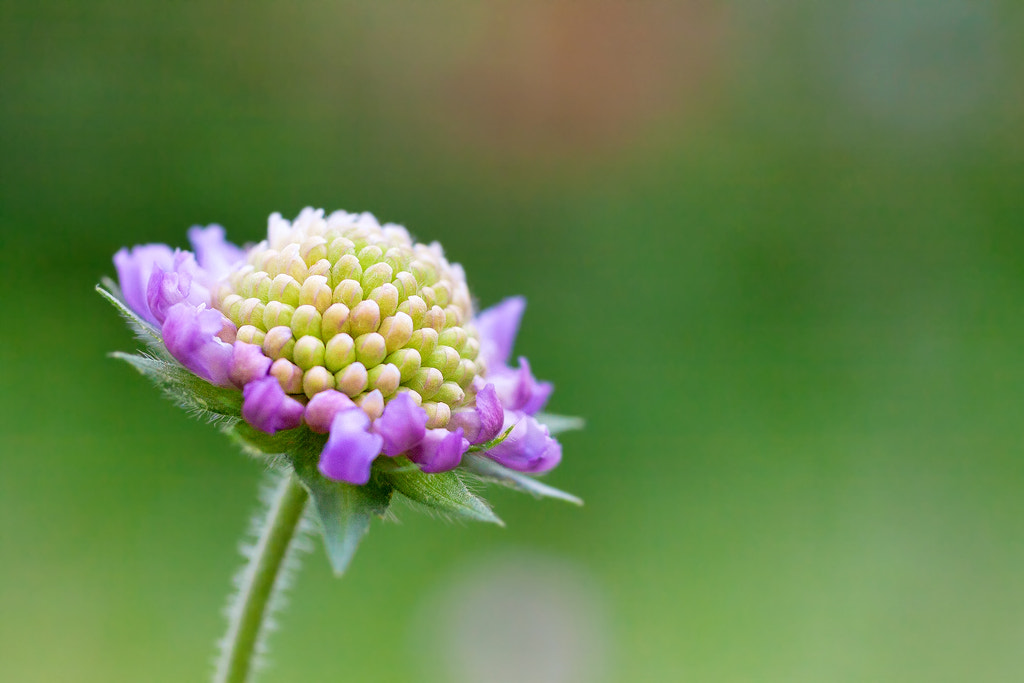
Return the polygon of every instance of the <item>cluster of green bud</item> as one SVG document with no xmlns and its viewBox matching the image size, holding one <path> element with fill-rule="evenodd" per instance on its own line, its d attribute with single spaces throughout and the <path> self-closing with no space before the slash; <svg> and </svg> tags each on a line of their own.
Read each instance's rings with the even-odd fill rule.
<svg viewBox="0 0 1024 683">
<path fill-rule="evenodd" d="M 249 249 L 247 262 L 226 278 L 214 293 L 214 303 L 238 328 L 237 339 L 261 346 L 272 362 L 271 372 L 288 394 L 308 397 L 333 388 L 353 398 L 372 418 L 380 415 L 387 400 L 406 392 L 427 412 L 430 428 L 446 426 L 453 410 L 473 403 L 472 381 L 484 369 L 478 364 L 479 338 L 472 324 L 472 304 L 462 267 L 447 261 L 439 245 L 414 243 L 405 229 L 340 212 L 326 217 L 310 212 L 290 224 L 272 219 L 270 239 Z M 383 403 L 372 391 L 379 390 Z"/>
</svg>

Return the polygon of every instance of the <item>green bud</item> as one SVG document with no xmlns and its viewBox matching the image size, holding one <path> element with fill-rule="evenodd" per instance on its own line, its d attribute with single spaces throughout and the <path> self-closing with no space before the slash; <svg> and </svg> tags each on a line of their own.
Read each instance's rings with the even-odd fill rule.
<svg viewBox="0 0 1024 683">
<path fill-rule="evenodd" d="M 451 405 L 459 404 L 463 402 L 465 398 L 465 393 L 461 387 L 455 382 L 447 381 L 442 383 L 441 387 L 433 397 L 433 400 L 444 404 Z"/>
<path fill-rule="evenodd" d="M 433 329 L 440 333 L 445 327 L 446 316 L 444 310 L 438 306 L 434 305 L 427 312 L 424 316 L 422 326 Z"/>
<path fill-rule="evenodd" d="M 346 333 L 339 333 L 331 338 L 327 343 L 325 349 L 325 365 L 329 371 L 336 373 L 356 360 L 354 341 L 350 335 Z"/>
<path fill-rule="evenodd" d="M 460 353 L 469 337 L 467 332 L 462 327 L 450 327 L 440 332 L 438 342 L 438 344 L 451 347 Z"/>
<path fill-rule="evenodd" d="M 478 368 L 475 362 L 464 358 L 460 362 L 454 373 L 452 374 L 451 379 L 457 383 L 464 390 L 470 386 L 478 373 Z"/>
<path fill-rule="evenodd" d="M 327 309 L 333 302 L 332 298 L 333 294 L 327 278 L 323 276 L 316 276 L 310 275 L 301 286 L 299 299 L 300 305 L 312 305 L 321 313 Z"/>
<path fill-rule="evenodd" d="M 433 328 L 422 328 L 413 332 L 407 347 L 417 349 L 423 358 L 429 357 L 437 347 L 439 334 Z"/>
<path fill-rule="evenodd" d="M 377 331 L 380 325 L 381 319 L 381 314 L 379 306 L 374 300 L 365 300 L 360 302 L 351 310 L 349 318 L 349 325 L 352 335 L 355 336 Z"/>
<path fill-rule="evenodd" d="M 427 414 L 428 420 L 426 425 L 428 429 L 442 428 L 446 426 L 451 418 L 451 409 L 447 404 L 433 401 L 428 401 L 423 403 L 421 407 Z"/>
<path fill-rule="evenodd" d="M 370 245 L 363 248 L 358 251 L 358 259 L 364 271 L 364 272 L 372 266 L 382 260 L 383 256 L 383 252 L 379 246 L 374 245 Z"/>
<path fill-rule="evenodd" d="M 318 393 L 335 387 L 335 376 L 322 366 L 318 365 L 307 370 L 304 374 L 302 380 L 302 388 L 307 397 L 311 398 Z"/>
<path fill-rule="evenodd" d="M 381 312 L 382 317 L 392 316 L 397 312 L 399 303 L 399 296 L 397 288 L 392 283 L 385 283 L 371 290 L 369 299 L 377 302 Z"/>
<path fill-rule="evenodd" d="M 367 385 L 368 378 L 366 369 L 360 362 L 353 362 L 339 372 L 335 374 L 336 382 L 336 388 L 350 397 L 355 397 L 364 391 Z"/>
<path fill-rule="evenodd" d="M 350 312 L 349 308 L 345 304 L 337 303 L 327 308 L 322 317 L 321 336 L 327 342 L 336 335 L 342 332 L 346 332 L 349 328 L 347 323 Z"/>
<path fill-rule="evenodd" d="M 311 267 L 316 263 L 322 259 L 326 259 L 328 252 L 327 243 L 324 238 L 318 236 L 314 236 L 305 240 L 300 247 L 299 252 L 307 266 Z"/>
<path fill-rule="evenodd" d="M 430 354 L 423 358 L 423 366 L 437 368 L 445 378 L 451 377 L 454 373 L 459 364 L 460 358 L 458 351 L 451 347 L 440 345 Z"/>
<path fill-rule="evenodd" d="M 319 337 L 321 333 L 322 323 L 322 317 L 319 311 L 313 305 L 302 305 L 297 308 L 293 314 L 290 322 L 290 326 L 295 337 L 310 336 Z"/>
<path fill-rule="evenodd" d="M 440 388 L 444 380 L 442 373 L 437 368 L 423 367 L 405 384 L 410 388 L 416 391 L 426 400 L 431 399 L 437 392 Z"/>
<path fill-rule="evenodd" d="M 428 286 L 437 281 L 437 271 L 433 266 L 419 259 L 411 261 L 408 269 L 415 277 L 418 282 L 423 286 Z"/>
<path fill-rule="evenodd" d="M 292 394 L 298 394 L 303 393 L 303 379 L 304 375 L 301 369 L 286 359 L 280 358 L 271 365 L 270 374 L 277 379 L 285 393 Z"/>
<path fill-rule="evenodd" d="M 424 316 L 429 308 L 423 299 L 417 295 L 411 295 L 406 300 L 401 302 L 397 310 L 409 315 L 413 322 L 415 327 L 421 327 Z"/>
<path fill-rule="evenodd" d="M 381 322 L 379 329 L 380 334 L 384 337 L 388 353 L 392 353 L 397 350 L 407 345 L 411 340 L 413 332 L 413 323 L 410 317 L 404 313 L 398 312 L 394 316 L 386 318 Z"/>
<path fill-rule="evenodd" d="M 363 290 L 367 292 L 371 291 L 383 284 L 392 282 L 393 270 L 391 266 L 384 262 L 380 262 L 367 266 L 364 263 L 364 269 L 362 279 Z M 372 249 L 377 247 L 367 247 L 367 249 Z"/>
<path fill-rule="evenodd" d="M 243 301 L 238 310 L 238 319 L 233 321 L 238 325 L 243 325 L 250 324 L 259 327 L 263 327 L 263 317 L 265 306 L 258 298 L 248 298 Z"/>
<path fill-rule="evenodd" d="M 325 361 L 325 346 L 322 340 L 317 337 L 307 335 L 300 338 L 296 341 L 293 353 L 293 359 L 296 365 L 305 370 L 309 370 L 313 367 L 323 365 Z"/>
<path fill-rule="evenodd" d="M 372 390 L 362 394 L 354 399 L 355 403 L 372 419 L 379 418 L 383 413 L 385 405 L 381 392 Z"/>
<path fill-rule="evenodd" d="M 291 359 L 295 343 L 291 328 L 286 326 L 278 326 L 271 328 L 266 334 L 262 346 L 265 355 L 272 359 Z"/>
<path fill-rule="evenodd" d="M 331 268 L 332 270 L 331 262 L 326 259 L 321 259 L 309 267 L 309 276 L 317 276 L 324 277 L 331 285 Z"/>
<path fill-rule="evenodd" d="M 333 282 L 340 283 L 346 280 L 360 281 L 362 277 L 362 267 L 357 257 L 350 253 L 342 256 L 335 262 L 331 272 Z"/>
<path fill-rule="evenodd" d="M 470 336 L 465 342 L 461 350 L 462 357 L 470 360 L 474 360 L 478 357 L 480 349 L 480 344 L 478 338 L 474 336 Z"/>
<path fill-rule="evenodd" d="M 403 302 L 410 296 L 414 295 L 418 290 L 419 286 L 414 276 L 407 271 L 401 271 L 395 275 L 393 284 L 397 289 L 399 293 L 399 301 Z"/>
<path fill-rule="evenodd" d="M 421 356 L 417 350 L 410 348 L 402 348 L 387 356 L 386 361 L 399 369 L 402 383 L 407 382 L 414 377 L 421 367 Z"/>
<path fill-rule="evenodd" d="M 383 336 L 375 332 L 371 332 L 355 338 L 355 352 L 357 361 L 361 362 L 366 368 L 371 368 L 381 363 L 387 354 L 386 344 Z"/>
<path fill-rule="evenodd" d="M 239 341 L 262 346 L 267 334 L 253 325 L 243 325 L 237 330 L 236 339 Z"/>
<path fill-rule="evenodd" d="M 360 283 L 353 279 L 342 279 L 333 291 L 333 301 L 336 303 L 343 303 L 351 309 L 363 300 L 363 291 Z"/>
<path fill-rule="evenodd" d="M 343 256 L 354 254 L 354 245 L 352 241 L 343 237 L 337 237 L 329 244 L 327 259 L 331 262 L 337 264 L 341 260 Z M 348 274 L 338 280 L 350 277 Z M 355 260 L 358 264 L 358 259 Z"/>
<path fill-rule="evenodd" d="M 380 364 L 368 370 L 368 384 L 369 388 L 379 390 L 384 397 L 390 396 L 396 392 L 401 382 L 401 373 L 398 367 L 389 363 Z"/>
<path fill-rule="evenodd" d="M 278 301 L 287 304 L 293 308 L 299 306 L 300 285 L 295 279 L 286 274 L 278 274 L 273 279 L 269 288 L 269 293 L 271 301 Z"/>
<path fill-rule="evenodd" d="M 288 304 L 278 301 L 271 301 L 265 305 L 263 317 L 263 327 L 267 329 L 279 326 L 290 326 L 292 318 L 295 312 L 295 308 Z"/>
</svg>

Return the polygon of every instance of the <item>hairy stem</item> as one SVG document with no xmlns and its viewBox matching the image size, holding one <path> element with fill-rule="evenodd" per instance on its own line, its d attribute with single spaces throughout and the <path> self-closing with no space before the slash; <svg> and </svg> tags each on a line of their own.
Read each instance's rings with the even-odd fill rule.
<svg viewBox="0 0 1024 683">
<path fill-rule="evenodd" d="M 289 473 L 283 477 L 272 497 L 267 515 L 260 528 L 258 541 L 240 578 L 238 596 L 229 613 L 228 631 L 222 643 L 221 655 L 214 678 L 214 683 L 244 683 L 250 679 L 261 638 L 265 635 L 270 614 L 269 604 L 282 583 L 282 572 L 288 552 L 301 519 L 309 495 L 293 473 Z"/>
</svg>

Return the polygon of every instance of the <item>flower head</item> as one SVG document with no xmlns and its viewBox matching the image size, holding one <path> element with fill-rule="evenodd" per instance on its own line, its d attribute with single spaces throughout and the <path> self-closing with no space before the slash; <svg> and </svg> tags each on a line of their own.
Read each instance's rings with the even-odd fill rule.
<svg viewBox="0 0 1024 683">
<path fill-rule="evenodd" d="M 150 244 L 120 251 L 114 256 L 125 304 L 142 320 L 158 329 L 164 350 L 192 374 L 227 391 L 240 391 L 238 416 L 256 431 L 268 435 L 299 430 L 327 436 L 319 446 L 317 469 L 326 478 L 358 485 L 369 483 L 376 459 L 403 456 L 427 473 L 445 472 L 460 466 L 469 451 L 512 469 L 530 473 L 546 472 L 559 462 L 562 448 L 533 416 L 547 403 L 553 385 L 536 380 L 525 357 L 510 365 L 512 348 L 525 307 L 523 298 L 512 298 L 476 314 L 462 267 L 447 260 L 440 245 L 416 243 L 403 226 L 379 223 L 372 215 L 304 209 L 293 222 L 273 213 L 265 240 L 243 249 L 226 241 L 223 227 L 193 228 L 188 234 L 196 253 Z"/>
</svg>

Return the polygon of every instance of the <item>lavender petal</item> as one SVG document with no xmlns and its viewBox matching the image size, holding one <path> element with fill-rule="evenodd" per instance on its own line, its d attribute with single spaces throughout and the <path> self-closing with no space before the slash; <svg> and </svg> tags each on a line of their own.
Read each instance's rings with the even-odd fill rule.
<svg viewBox="0 0 1024 683">
<path fill-rule="evenodd" d="M 328 440 L 320 458 L 319 469 L 322 474 L 331 479 L 357 485 L 364 485 L 370 480 L 372 462 L 380 453 L 383 442 L 382 437 L 367 431 L 371 420 L 361 409 L 354 408 L 338 413 L 333 419 Z"/>
<path fill-rule="evenodd" d="M 286 395 L 275 377 L 269 376 L 246 384 L 243 390 L 242 418 L 255 428 L 269 434 L 298 427 L 302 422 L 303 405 Z"/>
<path fill-rule="evenodd" d="M 480 336 L 480 354 L 489 368 L 495 368 L 506 365 L 510 356 L 526 304 L 525 297 L 511 297 L 481 312 L 476 318 L 475 323 Z"/>
<path fill-rule="evenodd" d="M 391 400 L 385 408 L 382 416 L 373 422 L 372 431 L 383 438 L 383 451 L 384 455 L 393 457 L 409 450 L 423 439 L 426 432 L 427 414 L 408 394 L 400 394 Z"/>
<path fill-rule="evenodd" d="M 459 465 L 463 454 L 469 449 L 469 442 L 463 437 L 463 429 L 459 428 L 454 431 L 449 431 L 445 429 L 433 429 L 427 430 L 423 440 L 407 453 L 409 459 L 418 464 L 424 473 L 434 473 L 446 471 L 453 469 Z"/>
<path fill-rule="evenodd" d="M 195 374 L 212 383 L 222 386 L 231 386 L 230 373 L 233 357 L 233 346 L 220 339 L 217 335 L 224 328 L 226 320 L 220 312 L 214 309 L 196 308 L 184 302 L 170 306 L 162 327 L 162 334 L 165 346 L 174 358 Z"/>
<path fill-rule="evenodd" d="M 548 471 L 556 466 L 561 460 L 561 445 L 551 437 L 547 429 L 531 416 L 520 413 L 507 413 L 505 428 L 514 425 L 507 437 L 484 454 L 504 466 L 517 471 L 536 474 Z"/>
</svg>

